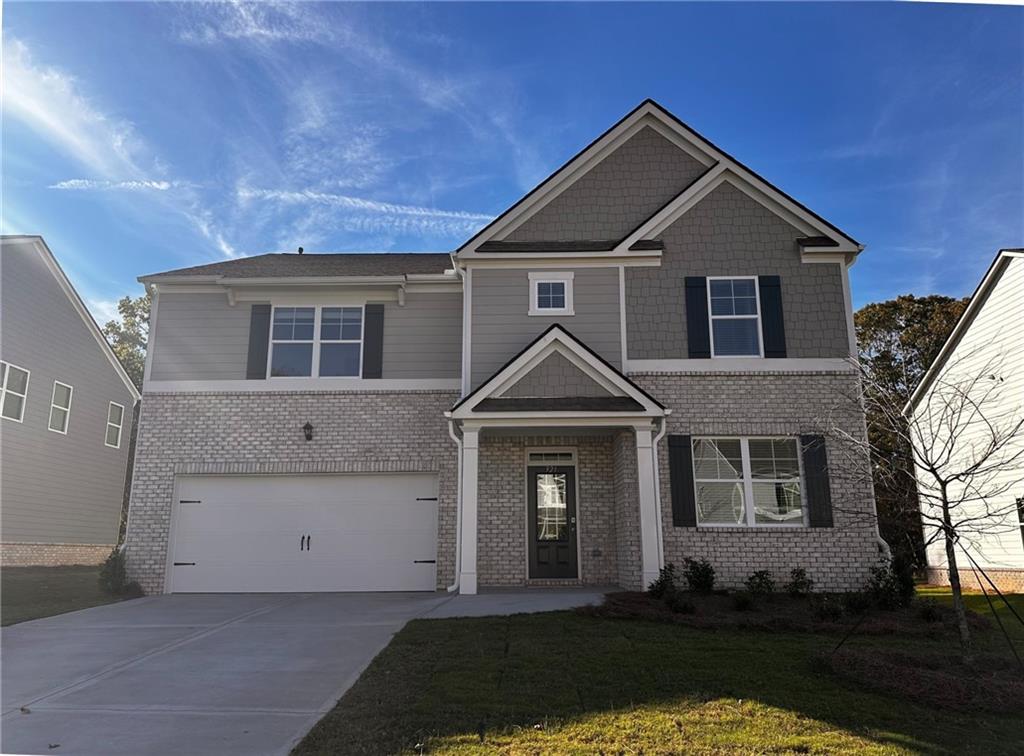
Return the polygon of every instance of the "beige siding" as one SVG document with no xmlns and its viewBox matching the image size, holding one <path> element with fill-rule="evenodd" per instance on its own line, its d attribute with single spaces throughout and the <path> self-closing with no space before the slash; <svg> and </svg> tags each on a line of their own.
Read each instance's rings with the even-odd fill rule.
<svg viewBox="0 0 1024 756">
<path fill-rule="evenodd" d="M 475 388 L 554 323 L 558 323 L 605 359 L 617 367 L 621 365 L 618 268 L 566 268 L 574 273 L 573 291 L 575 315 L 571 316 L 528 316 L 530 294 L 529 271 L 525 269 L 473 269 L 472 274 L 471 356 L 472 360 L 472 384 Z"/>
<path fill-rule="evenodd" d="M 462 309 L 462 293 L 411 293 L 406 295 L 404 307 L 394 303 L 385 304 L 382 377 L 386 379 L 427 379 L 459 378 L 461 373 Z"/>
<path fill-rule="evenodd" d="M 122 505 L 133 398 L 94 337 L 30 241 L 9 241 L 2 244 L 2 288 L 0 324 L 0 358 L 31 371 L 23 423 L 0 418 L 0 527 L 3 543 L 112 544 L 116 541 Z M 47 430 L 54 380 L 74 387 L 67 435 Z M 126 407 L 120 449 L 104 445 L 108 405 L 111 400 Z"/>
<path fill-rule="evenodd" d="M 987 410 L 986 414 L 999 416 L 1003 424 L 1024 414 L 1024 318 L 1024 258 L 1011 258 L 972 322 L 940 371 L 939 380 L 956 385 L 965 378 L 986 373 L 998 374 L 1001 380 L 997 403 Z M 990 501 L 989 510 L 1006 514 L 998 521 L 991 519 L 989 532 L 972 536 L 973 553 L 983 567 L 998 568 L 1024 568 L 1024 542 L 1014 506 L 1015 499 L 1024 496 L 1024 460 L 999 471 L 986 486 L 987 490 L 1009 485 L 1009 490 Z M 971 453 L 972 446 L 981 446 L 990 435 L 976 423 L 959 436 L 950 470 L 964 469 L 974 458 Z M 930 567 L 946 567 L 944 545 L 940 541 L 928 548 L 928 562 Z M 986 509 L 980 505 L 970 504 L 960 509 L 957 518 L 983 515 Z M 925 411 L 929 397 L 925 396 L 917 406 L 918 417 Z"/>
<path fill-rule="evenodd" d="M 151 380 L 198 380 L 245 379 L 251 305 L 242 303 L 230 306 L 223 291 L 214 294 L 160 293 L 153 342 Z"/>
</svg>

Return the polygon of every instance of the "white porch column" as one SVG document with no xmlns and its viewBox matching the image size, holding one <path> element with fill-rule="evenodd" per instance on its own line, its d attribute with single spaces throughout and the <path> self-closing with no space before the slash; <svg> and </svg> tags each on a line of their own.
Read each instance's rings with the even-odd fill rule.
<svg viewBox="0 0 1024 756">
<path fill-rule="evenodd" d="M 461 566 L 459 578 L 459 593 L 472 595 L 477 593 L 477 554 L 479 429 L 463 429 L 462 498 L 462 528 L 460 549 L 461 553 Z"/>
<path fill-rule="evenodd" d="M 637 454 L 637 471 L 640 523 L 643 589 L 658 577 L 660 566 L 658 541 L 661 524 L 658 520 L 658 511 L 655 484 L 653 439 L 651 429 L 637 427 L 635 431 Z"/>
</svg>

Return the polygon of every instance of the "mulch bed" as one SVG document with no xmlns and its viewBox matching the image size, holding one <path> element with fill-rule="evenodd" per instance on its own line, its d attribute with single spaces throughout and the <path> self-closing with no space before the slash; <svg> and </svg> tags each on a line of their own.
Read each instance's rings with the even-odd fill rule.
<svg viewBox="0 0 1024 756">
<path fill-rule="evenodd" d="M 940 621 L 927 622 L 919 614 L 914 606 L 896 611 L 869 610 L 866 616 L 848 613 L 834 621 L 818 618 L 814 613 L 811 599 L 791 597 L 783 594 L 757 599 L 749 610 L 737 610 L 730 595 L 719 593 L 708 595 L 687 594 L 696 611 L 688 614 L 672 612 L 665 603 L 642 592 L 620 592 L 607 594 L 603 604 L 578 608 L 577 613 L 596 617 L 641 619 L 678 624 L 703 629 L 754 629 L 778 632 L 836 633 L 848 631 L 860 620 L 856 635 L 892 635 L 923 637 L 939 637 L 955 632 L 955 619 L 951 609 L 944 607 L 938 609 Z M 968 620 L 973 628 L 984 631 L 992 626 L 984 616 L 968 611 Z"/>
<path fill-rule="evenodd" d="M 934 707 L 970 712 L 984 711 L 1003 714 L 1020 714 L 1024 700 L 1024 672 L 1011 660 L 995 656 L 979 656 L 971 667 L 965 666 L 959 659 L 946 656 L 913 655 L 874 648 L 842 648 L 832 654 L 821 654 L 817 661 L 823 669 L 866 688 L 892 694 Z"/>
</svg>

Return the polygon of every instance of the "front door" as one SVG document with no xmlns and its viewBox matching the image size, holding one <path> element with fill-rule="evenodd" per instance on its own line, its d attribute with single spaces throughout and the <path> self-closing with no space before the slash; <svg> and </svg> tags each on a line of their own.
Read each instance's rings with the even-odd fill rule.
<svg viewBox="0 0 1024 756">
<path fill-rule="evenodd" d="M 528 500 L 530 567 L 530 578 L 577 578 L 576 508 L 575 490 L 575 468 L 566 466 L 528 467 Z"/>
</svg>

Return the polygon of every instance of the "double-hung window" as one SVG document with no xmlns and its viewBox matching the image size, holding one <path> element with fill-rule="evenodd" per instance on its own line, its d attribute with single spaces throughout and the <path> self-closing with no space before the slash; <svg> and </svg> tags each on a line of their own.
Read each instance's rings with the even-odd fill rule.
<svg viewBox="0 0 1024 756">
<path fill-rule="evenodd" d="M 712 357 L 727 357 L 762 356 L 759 295 L 756 277 L 717 278 L 711 276 L 708 280 L 708 295 L 711 335 Z"/>
<path fill-rule="evenodd" d="M 804 517 L 799 450 L 797 438 L 783 437 L 779 438 L 695 438 L 692 443 L 697 517 L 698 525 L 755 526 L 786 525 L 804 525 Z"/>
<path fill-rule="evenodd" d="M 73 391 L 73 387 L 58 381 L 54 381 L 48 427 L 52 431 L 63 434 L 67 433 Z"/>
<path fill-rule="evenodd" d="M 530 292 L 529 315 L 573 315 L 573 282 L 574 274 L 570 272 L 529 272 Z"/>
<path fill-rule="evenodd" d="M 30 373 L 26 370 L 5 362 L 0 362 L 0 414 L 3 418 L 21 422 L 23 419 Z"/>
<path fill-rule="evenodd" d="M 110 402 L 108 408 L 108 415 L 105 433 L 105 445 L 109 447 L 119 448 L 121 439 L 124 415 L 124 407 L 118 403 Z"/>
<path fill-rule="evenodd" d="M 271 351 L 269 370 L 270 377 L 358 377 L 361 373 L 363 322 L 363 307 L 274 307 L 271 329 Z"/>
</svg>

